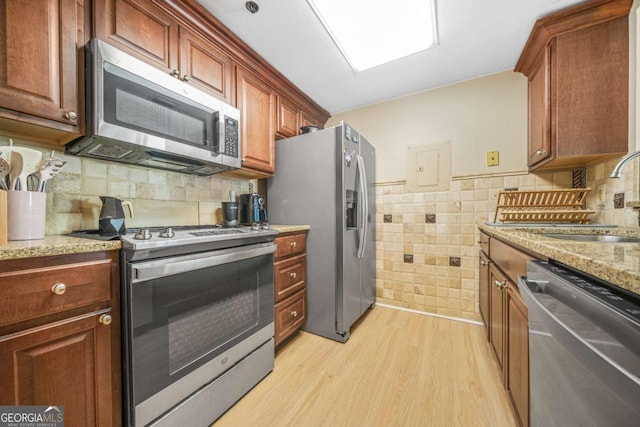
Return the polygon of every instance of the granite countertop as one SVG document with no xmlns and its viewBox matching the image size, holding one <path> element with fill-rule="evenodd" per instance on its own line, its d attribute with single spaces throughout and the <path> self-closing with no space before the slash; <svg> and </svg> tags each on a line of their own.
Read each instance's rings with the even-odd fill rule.
<svg viewBox="0 0 640 427">
<path fill-rule="evenodd" d="M 270 228 L 277 230 L 280 233 L 288 233 L 292 232 L 305 231 L 310 229 L 310 225 L 276 225 L 270 224 Z"/>
<path fill-rule="evenodd" d="M 121 243 L 119 240 L 111 241 L 103 241 L 73 237 L 61 235 L 47 235 L 44 239 L 20 241 L 9 241 L 7 245 L 0 247 L 0 260 L 6 260 L 24 258 L 38 257 L 79 253 L 104 251 L 109 250 L 117 250 L 121 249 Z"/>
<path fill-rule="evenodd" d="M 551 233 L 578 234 L 602 234 L 640 237 L 640 230 L 626 227 L 598 227 L 562 226 L 542 227 L 512 226 L 506 227 L 478 224 L 479 228 L 486 233 L 530 251 L 555 260 L 640 295 L 640 243 L 583 242 L 547 237 L 540 234 Z"/>
</svg>

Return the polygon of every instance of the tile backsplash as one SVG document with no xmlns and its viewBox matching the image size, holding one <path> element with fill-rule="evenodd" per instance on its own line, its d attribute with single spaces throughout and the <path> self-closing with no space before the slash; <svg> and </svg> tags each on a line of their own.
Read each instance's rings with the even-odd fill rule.
<svg viewBox="0 0 640 427">
<path fill-rule="evenodd" d="M 425 193 L 408 193 L 404 184 L 378 185 L 376 189 L 377 298 L 379 302 L 436 314 L 479 321 L 478 302 L 478 222 L 493 222 L 498 191 L 506 189 L 539 190 L 572 188 L 572 171 L 543 173 L 461 179 L 452 181 L 450 191 Z M 587 208 L 596 211 L 592 222 L 638 227 L 638 213 L 631 208 L 613 209 L 613 194 L 623 192 L 627 200 L 638 200 L 637 191 L 634 184 L 638 177 L 637 171 L 629 166 L 621 180 L 609 179 L 608 175 L 616 164 L 615 160 L 587 168 L 587 185 L 593 189 L 587 200 Z M 598 205 L 598 187 L 605 189 L 604 206 Z"/>
<path fill-rule="evenodd" d="M 249 181 L 245 179 L 216 175 L 209 177 L 202 177 L 101 161 L 74 156 L 62 155 L 67 164 L 58 176 L 49 181 L 47 188 L 47 217 L 46 234 L 62 234 L 81 229 L 96 229 L 98 225 L 98 218 L 102 204 L 99 196 L 111 196 L 133 202 L 134 217 L 130 219 L 125 208 L 126 225 L 132 227 L 162 225 L 187 225 L 212 224 L 221 222 L 221 201 L 229 201 L 229 191 L 234 190 L 238 195 L 249 191 Z"/>
</svg>

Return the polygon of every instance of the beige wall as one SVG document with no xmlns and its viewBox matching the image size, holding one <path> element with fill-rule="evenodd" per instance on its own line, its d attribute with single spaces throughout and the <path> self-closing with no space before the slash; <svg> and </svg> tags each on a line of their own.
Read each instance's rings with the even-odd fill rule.
<svg viewBox="0 0 640 427">
<path fill-rule="evenodd" d="M 351 111 L 336 114 L 329 119 L 327 126 L 333 126 L 343 119 L 365 136 L 376 147 L 377 163 L 377 182 L 387 182 L 404 181 L 406 177 L 406 152 L 408 147 L 452 141 L 452 176 L 461 176 L 526 171 L 527 106 L 527 80 L 522 74 L 507 71 L 476 79 L 403 97 Z M 486 151 L 500 151 L 500 165 L 496 167 L 486 167 Z"/>
</svg>

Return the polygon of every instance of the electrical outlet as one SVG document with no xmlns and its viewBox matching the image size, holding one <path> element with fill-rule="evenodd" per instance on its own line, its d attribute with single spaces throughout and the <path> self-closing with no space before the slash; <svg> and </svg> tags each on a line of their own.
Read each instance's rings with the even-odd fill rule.
<svg viewBox="0 0 640 427">
<path fill-rule="evenodd" d="M 487 153 L 487 166 L 498 166 L 499 164 L 499 152 L 497 151 L 490 151 L 488 152 Z"/>
</svg>

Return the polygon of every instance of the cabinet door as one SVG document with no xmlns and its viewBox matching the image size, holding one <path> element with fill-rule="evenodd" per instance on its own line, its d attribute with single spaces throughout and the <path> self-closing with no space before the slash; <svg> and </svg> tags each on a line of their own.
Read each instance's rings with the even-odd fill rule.
<svg viewBox="0 0 640 427">
<path fill-rule="evenodd" d="M 308 126 L 316 126 L 321 128 L 323 127 L 321 121 L 317 118 L 308 113 L 301 109 L 300 114 L 300 120 L 299 127 Z"/>
<path fill-rule="evenodd" d="M 105 426 L 120 425 L 120 420 L 113 419 L 113 388 L 111 372 L 111 325 L 101 323 L 101 316 L 108 315 L 108 309 L 9 335 L 0 338 L 0 383 L 0 405 L 64 405 L 65 426 Z M 102 322 L 107 323 L 103 317 Z"/>
<path fill-rule="evenodd" d="M 298 117 L 299 110 L 296 105 L 283 96 L 278 95 L 277 100 L 277 133 L 284 137 L 290 137 L 298 135 L 299 131 L 299 124 Z"/>
<path fill-rule="evenodd" d="M 168 72 L 178 71 L 178 24 L 169 15 L 149 0 L 95 0 L 94 12 L 95 30 L 97 38 L 104 39 L 131 54 Z"/>
<path fill-rule="evenodd" d="M 3 116 L 60 129 L 67 132 L 79 133 L 78 122 L 79 101 L 78 92 L 78 64 L 76 50 L 76 43 L 84 25 L 83 6 L 76 3 L 76 0 L 43 0 L 35 2 L 31 0 L 2 0 L 0 4 L 0 92 L 0 107 L 10 110 L 18 114 L 12 116 L 3 112 Z M 38 118 L 54 121 L 58 123 L 39 123 Z M 70 135 L 63 143 L 74 138 Z M 24 114 L 35 117 L 33 121 Z"/>
<path fill-rule="evenodd" d="M 529 116 L 528 125 L 528 166 L 532 166 L 550 157 L 551 155 L 551 140 L 550 136 L 551 128 L 551 118 L 549 70 L 549 50 L 545 49 L 539 58 L 530 76 L 528 86 L 528 112 Z"/>
<path fill-rule="evenodd" d="M 555 156 L 563 158 L 585 156 L 610 153 L 626 153 L 628 149 L 628 19 L 624 17 L 558 36 L 551 45 L 552 51 L 551 61 L 552 89 L 553 108 L 552 117 L 554 122 L 555 140 L 552 144 L 556 149 Z"/>
<path fill-rule="evenodd" d="M 490 293 L 489 284 L 490 286 L 489 277 L 489 270 L 490 260 L 483 251 L 480 251 L 479 256 L 479 309 L 487 331 L 487 336 L 489 336 L 490 326 L 490 310 L 489 291 Z"/>
<path fill-rule="evenodd" d="M 507 285 L 507 278 L 493 264 L 489 268 L 490 273 L 489 290 L 489 294 L 490 318 L 489 322 L 490 328 L 490 342 L 492 346 L 501 370 L 503 373 L 505 348 L 504 344 L 505 340 L 505 314 L 504 305 L 505 299 L 503 290 Z"/>
<path fill-rule="evenodd" d="M 508 324 L 506 349 L 507 354 L 505 383 L 507 392 L 521 425 L 526 427 L 529 423 L 529 378 L 528 315 L 527 307 L 522 300 L 516 286 L 510 282 L 506 292 L 506 319 Z"/>
<path fill-rule="evenodd" d="M 242 168 L 255 172 L 263 176 L 274 174 L 275 167 L 275 94 L 272 88 L 251 72 L 238 66 L 236 79 L 237 83 L 236 106 L 241 111 L 241 122 Z"/>
<path fill-rule="evenodd" d="M 180 56 L 179 77 L 183 80 L 231 104 L 235 101 L 232 90 L 234 86 L 231 59 L 211 43 L 183 27 L 180 27 Z"/>
</svg>

